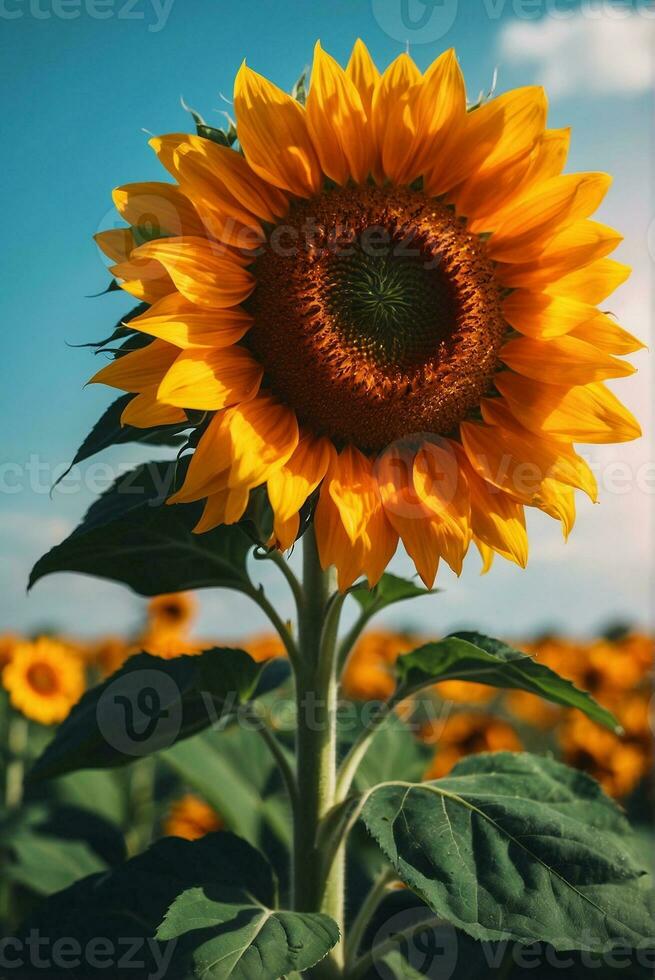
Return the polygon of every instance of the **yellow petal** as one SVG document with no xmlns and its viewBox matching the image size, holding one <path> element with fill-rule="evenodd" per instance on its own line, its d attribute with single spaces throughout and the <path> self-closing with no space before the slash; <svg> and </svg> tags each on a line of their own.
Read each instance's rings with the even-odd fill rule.
<svg viewBox="0 0 655 980">
<path fill-rule="evenodd" d="M 306 434 L 301 438 L 295 451 L 288 461 L 269 478 L 267 485 L 269 500 L 274 513 L 276 534 L 278 524 L 283 525 L 297 514 L 324 477 L 334 452 L 332 444 L 328 439 Z"/>
<path fill-rule="evenodd" d="M 494 231 L 506 218 L 518 200 L 538 184 L 560 174 L 566 162 L 570 143 L 570 128 L 552 130 L 546 130 L 524 156 L 514 159 L 485 175 L 474 174 L 450 195 L 458 210 L 469 217 L 468 226 L 473 233 Z"/>
<path fill-rule="evenodd" d="M 374 500 L 377 495 L 377 488 L 372 477 L 372 467 L 369 459 L 353 446 L 347 445 L 333 461 L 325 481 L 327 489 L 337 508 L 348 537 L 353 541 L 362 534 L 369 514 L 374 507 Z"/>
<path fill-rule="evenodd" d="M 629 354 L 642 349 L 646 346 L 637 338 L 620 326 L 607 314 L 594 310 L 594 316 L 571 329 L 571 335 L 592 344 L 597 348 L 607 353 L 621 355 Z"/>
<path fill-rule="evenodd" d="M 93 236 L 98 246 L 103 252 L 108 257 L 115 263 L 121 263 L 127 261 L 131 252 L 134 247 L 134 241 L 131 229 L 127 228 L 117 228 L 97 233 Z"/>
<path fill-rule="evenodd" d="M 554 382 L 564 385 L 583 385 L 590 382 L 628 376 L 634 373 L 635 369 L 632 365 L 602 352 L 591 344 L 567 335 L 542 341 L 526 337 L 511 340 L 505 344 L 500 353 L 500 359 L 508 366 L 523 376 L 539 381 Z"/>
<path fill-rule="evenodd" d="M 597 496 L 596 480 L 587 464 L 567 443 L 543 436 L 537 438 L 514 419 L 506 406 L 498 399 L 487 399 L 481 404 L 484 423 L 461 423 L 460 432 L 466 454 L 475 472 L 484 480 L 523 503 L 532 504 L 544 480 L 552 477 L 582 490 L 594 501 Z"/>
<path fill-rule="evenodd" d="M 432 588 L 444 546 L 443 522 L 424 502 L 416 491 L 414 483 L 414 464 L 415 452 L 410 448 L 395 445 L 377 458 L 375 471 L 384 510 L 389 523 L 402 540 L 408 554 L 415 564 L 418 573 L 427 588 Z"/>
<path fill-rule="evenodd" d="M 597 383 L 572 387 L 550 384 L 537 383 L 512 372 L 501 372 L 495 379 L 496 387 L 504 396 L 514 416 L 527 428 L 534 432 L 547 434 L 558 438 L 591 443 L 608 443 L 628 441 L 641 436 L 641 430 L 635 418 L 603 384 Z"/>
<path fill-rule="evenodd" d="M 123 185 L 115 189 L 112 196 L 114 203 L 122 218 L 131 225 L 142 229 L 148 233 L 148 238 L 158 238 L 166 235 L 179 236 L 203 236 L 204 228 L 201 220 L 191 202 L 177 186 L 160 182 L 143 182 Z"/>
<path fill-rule="evenodd" d="M 237 74 L 234 93 L 234 103 L 239 141 L 250 166 L 261 178 L 277 187 L 302 197 L 310 197 L 321 188 L 321 170 L 308 132 L 305 110 L 298 102 L 262 76 L 249 69 L 244 63 Z"/>
<path fill-rule="evenodd" d="M 342 591 L 350 586 L 358 575 L 365 574 L 371 586 L 378 581 L 397 547 L 398 537 L 385 516 L 371 462 L 356 450 L 348 451 L 348 446 L 339 457 L 333 457 L 322 486 L 315 517 L 318 549 L 323 567 L 337 566 L 339 587 Z M 345 482 L 351 474 L 355 482 L 348 494 Z M 349 502 L 357 511 L 356 516 L 349 512 L 345 502 Z M 351 528 L 356 518 L 359 532 L 353 536 Z"/>
<path fill-rule="evenodd" d="M 143 332 L 159 338 L 182 349 L 197 349 L 226 347 L 236 343 L 243 337 L 253 322 L 251 317 L 240 308 L 232 308 L 221 310 L 211 310 L 203 309 L 191 303 L 178 293 L 172 293 L 153 305 L 142 315 L 131 320 L 130 326 Z"/>
<path fill-rule="evenodd" d="M 140 258 L 136 256 L 136 249 L 132 248 L 129 255 L 125 260 L 121 261 L 110 267 L 110 272 L 115 276 L 123 290 L 145 302 L 150 304 L 158 301 L 175 290 L 173 282 L 161 263 L 151 258 Z"/>
<path fill-rule="evenodd" d="M 240 487 L 233 489 L 226 489 L 208 496 L 205 505 L 201 518 L 193 529 L 193 533 L 199 534 L 204 533 L 220 525 L 226 525 L 233 524 L 240 520 L 247 507 L 250 491 L 244 487 Z"/>
<path fill-rule="evenodd" d="M 373 157 L 371 144 L 367 137 L 367 117 L 357 88 L 337 62 L 317 42 L 315 47 L 311 83 L 306 105 L 308 129 L 323 172 L 338 184 L 344 185 L 351 176 L 357 183 L 364 182 L 371 170 Z"/>
<path fill-rule="evenodd" d="M 366 114 L 370 116 L 375 87 L 381 76 L 367 48 L 361 39 L 356 39 L 346 70 L 346 74 L 356 87 Z"/>
<path fill-rule="evenodd" d="M 158 391 L 158 398 L 168 404 L 184 408 L 211 411 L 219 410 L 236 403 L 246 401 L 253 397 L 259 389 L 264 370 L 246 349 L 238 347 L 204 350 L 193 349 L 182 351 L 161 381 Z"/>
<path fill-rule="evenodd" d="M 381 183 L 385 176 L 395 183 L 401 184 L 411 181 L 413 173 L 412 166 L 412 150 L 417 132 L 414 109 L 421 78 L 420 72 L 411 58 L 403 52 L 388 66 L 375 89 L 371 111 L 372 133 L 376 149 L 376 179 Z"/>
<path fill-rule="evenodd" d="M 563 534 L 566 541 L 574 525 L 576 516 L 575 494 L 571 488 L 562 484 L 555 480 L 550 479 L 543 482 L 540 493 L 534 501 L 534 506 L 561 522 Z"/>
<path fill-rule="evenodd" d="M 173 498 L 175 502 L 191 501 L 220 490 L 242 486 L 255 487 L 265 482 L 277 469 L 285 464 L 297 446 L 299 439 L 298 425 L 293 412 L 270 397 L 260 394 L 251 400 L 217 414 L 209 424 L 192 457 L 183 487 Z"/>
<path fill-rule="evenodd" d="M 300 528 L 300 514 L 296 513 L 284 522 L 275 516 L 274 523 L 273 543 L 281 551 L 288 551 L 297 540 Z"/>
<path fill-rule="evenodd" d="M 473 535 L 473 541 L 479 551 L 482 562 L 481 575 L 487 574 L 490 570 L 493 564 L 495 554 L 493 549 L 487 545 L 481 540 L 477 538 Z"/>
<path fill-rule="evenodd" d="M 497 267 L 497 273 L 500 281 L 508 287 L 517 288 L 521 287 L 538 289 L 550 285 L 552 281 L 604 257 L 616 248 L 622 239 L 621 235 L 612 228 L 593 221 L 581 220 L 574 223 L 550 239 L 538 256 L 534 257 L 531 261 Z"/>
<path fill-rule="evenodd" d="M 141 392 L 158 385 L 164 375 L 179 354 L 179 349 L 160 340 L 155 340 L 143 348 L 138 349 L 115 359 L 93 376 L 89 383 L 102 383 L 129 392 Z"/>
<path fill-rule="evenodd" d="M 526 567 L 528 555 L 528 542 L 523 505 L 480 477 L 462 451 L 460 460 L 470 490 L 471 524 L 473 539 L 477 545 L 482 544 L 522 567 Z"/>
<path fill-rule="evenodd" d="M 631 267 L 611 259 L 601 259 L 583 268 L 568 274 L 552 283 L 544 290 L 548 293 L 554 295 L 571 297 L 594 306 L 603 300 L 608 296 L 630 276 Z"/>
<path fill-rule="evenodd" d="M 570 126 L 558 129 L 546 130 L 538 142 L 536 148 L 536 152 L 532 159 L 530 169 L 526 175 L 520 189 L 522 193 L 529 189 L 538 182 L 544 181 L 561 174 L 569 154 L 571 131 Z"/>
<path fill-rule="evenodd" d="M 547 102 L 543 89 L 537 85 L 513 90 L 486 102 L 466 114 L 461 130 L 449 150 L 425 176 L 425 189 L 427 194 L 437 196 L 451 189 L 474 173 L 486 174 L 524 156 L 543 134 L 547 110 Z"/>
<path fill-rule="evenodd" d="M 354 544 L 346 533 L 339 512 L 324 483 L 320 493 L 314 516 L 314 525 L 320 562 L 324 569 L 334 566 L 337 571 L 337 583 L 340 591 L 345 592 L 362 573 L 364 543 L 361 537 Z"/>
<path fill-rule="evenodd" d="M 148 243 L 137 248 L 133 255 L 139 258 L 154 259 L 162 263 L 178 290 L 187 300 L 200 306 L 220 309 L 238 305 L 254 290 L 255 279 L 249 272 L 206 239 L 194 238 L 169 238 Z"/>
<path fill-rule="evenodd" d="M 544 242 L 555 235 L 565 226 L 579 219 L 588 217 L 601 203 L 611 183 L 609 175 L 601 173 L 581 173 L 557 176 L 540 184 L 517 202 L 509 217 L 495 230 L 488 243 L 488 253 L 497 262 L 521 262 L 543 250 Z"/>
<path fill-rule="evenodd" d="M 121 415 L 121 424 L 141 428 L 172 424 L 185 421 L 186 415 L 183 410 L 162 403 L 157 400 L 157 386 L 155 385 L 140 393 L 130 400 Z"/>
<path fill-rule="evenodd" d="M 416 101 L 414 110 L 416 133 L 412 150 L 413 158 L 411 176 L 417 176 L 437 166 L 439 159 L 447 156 L 455 133 L 465 124 L 466 112 L 466 93 L 464 79 L 458 63 L 454 49 L 449 49 L 439 56 L 426 70 L 416 93 Z"/>
<path fill-rule="evenodd" d="M 579 326 L 594 318 L 597 314 L 595 307 L 589 304 L 568 296 L 561 296 L 527 290 L 517 289 L 510 293 L 503 301 L 503 314 L 508 323 L 516 330 L 535 339 L 547 339 L 567 334 Z"/>
<path fill-rule="evenodd" d="M 468 486 L 460 471 L 460 465 L 453 445 L 449 440 L 437 438 L 426 439 L 415 455 L 412 476 L 414 489 L 429 511 L 433 512 L 451 535 L 462 540 L 467 539 L 470 523 L 470 504 Z"/>
<path fill-rule="evenodd" d="M 251 249 L 259 247 L 264 237 L 260 219 L 272 222 L 288 210 L 288 200 L 282 192 L 258 177 L 242 155 L 233 150 L 197 136 L 182 134 L 170 134 L 150 141 L 159 158 L 179 182 L 182 189 L 193 200 L 207 233 L 238 248 Z"/>
</svg>

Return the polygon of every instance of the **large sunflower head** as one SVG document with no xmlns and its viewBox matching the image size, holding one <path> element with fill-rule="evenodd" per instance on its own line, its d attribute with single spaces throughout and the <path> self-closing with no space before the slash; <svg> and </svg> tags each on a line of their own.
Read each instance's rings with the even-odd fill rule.
<svg viewBox="0 0 655 980">
<path fill-rule="evenodd" d="M 129 184 L 114 191 L 116 207 L 129 225 L 97 236 L 123 288 L 151 306 L 129 324 L 153 341 L 110 364 L 94 378 L 133 394 L 123 421 L 141 427 L 201 418 L 199 438 L 176 502 L 207 501 L 197 532 L 241 519 L 253 490 L 265 486 L 274 516 L 274 541 L 286 550 L 298 535 L 301 514 L 312 514 L 322 563 L 337 566 L 342 590 L 362 574 L 375 584 L 401 540 L 425 583 L 431 586 L 441 557 L 458 573 L 472 540 L 489 566 L 495 552 L 524 566 L 527 558 L 526 504 L 560 519 L 567 534 L 574 521 L 574 489 L 596 496 L 594 476 L 572 444 L 624 441 L 638 436 L 637 422 L 603 383 L 633 371 L 619 356 L 642 345 L 596 306 L 627 277 L 628 268 L 607 257 L 621 239 L 613 229 L 590 219 L 611 183 L 605 173 L 564 173 L 570 131 L 546 128 L 547 102 L 541 87 L 523 87 L 470 107 L 454 51 L 446 51 L 424 73 L 403 53 L 381 74 L 359 40 L 344 70 L 317 43 L 306 105 L 244 65 L 237 74 L 234 97 L 238 143 L 182 134 L 161 136 L 150 143 L 174 182 Z"/>
<path fill-rule="evenodd" d="M 9 694 L 11 704 L 28 718 L 42 724 L 54 724 L 63 720 L 84 692 L 86 682 L 83 661 L 74 651 L 58 641 L 43 636 L 33 642 L 22 642 L 15 647 L 11 659 L 2 672 L 2 682 Z"/>
</svg>

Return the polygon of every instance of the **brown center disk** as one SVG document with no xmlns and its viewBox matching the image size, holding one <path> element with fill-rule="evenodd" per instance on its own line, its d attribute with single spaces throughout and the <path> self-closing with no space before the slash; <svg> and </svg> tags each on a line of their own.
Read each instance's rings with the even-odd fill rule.
<svg viewBox="0 0 655 980">
<path fill-rule="evenodd" d="M 416 191 L 368 187 L 328 191 L 315 199 L 294 203 L 285 224 L 274 229 L 253 268 L 258 283 L 248 305 L 255 321 L 245 340 L 266 370 L 264 384 L 295 411 L 300 422 L 314 432 L 330 436 L 338 445 L 350 441 L 364 451 L 378 451 L 396 439 L 423 432 L 448 435 L 479 402 L 497 368 L 497 354 L 506 329 L 500 306 L 500 292 L 482 242 L 468 231 L 449 209 Z"/>
</svg>

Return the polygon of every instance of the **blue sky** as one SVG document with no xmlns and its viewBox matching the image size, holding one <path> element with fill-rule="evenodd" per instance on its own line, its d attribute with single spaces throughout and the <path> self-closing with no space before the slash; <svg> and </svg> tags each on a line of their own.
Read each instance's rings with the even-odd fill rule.
<svg viewBox="0 0 655 980">
<path fill-rule="evenodd" d="M 0 48 L 6 78 L 2 88 L 4 221 L 2 308 L 4 329 L 2 402 L 4 430 L 0 450 L 0 629 L 33 630 L 43 625 L 92 634 L 136 621 L 144 604 L 119 586 L 68 575 L 45 580 L 27 598 L 24 585 L 32 561 L 70 530 L 93 497 L 88 485 L 105 486 L 110 471 L 97 467 L 50 498 L 46 489 L 112 396 L 106 389 L 82 387 L 96 365 L 89 352 L 67 346 L 99 338 L 130 305 L 121 295 L 87 298 L 105 287 L 108 274 L 90 236 L 114 221 L 109 192 L 119 183 L 163 177 L 145 135 L 189 128 L 180 96 L 218 125 L 231 97 L 233 77 L 242 59 L 288 89 L 310 59 L 315 38 L 344 62 L 355 38 L 361 35 L 382 67 L 408 45 L 421 68 L 451 44 L 456 47 L 472 97 L 488 89 L 497 66 L 499 91 L 528 82 L 546 82 L 551 96 L 550 126 L 574 126 L 569 169 L 608 170 L 616 180 L 599 217 L 626 235 L 617 257 L 633 265 L 634 275 L 610 302 L 626 327 L 648 341 L 654 216 L 649 188 L 655 15 L 646 4 L 516 0 L 287 0 L 0 0 Z M 490 575 L 479 579 L 477 557 L 471 556 L 461 580 L 440 573 L 443 595 L 408 610 L 406 622 L 439 631 L 464 623 L 512 636 L 553 624 L 574 633 L 588 633 L 612 618 L 648 621 L 654 478 L 650 414 L 650 355 L 635 355 L 640 374 L 619 384 L 621 396 L 646 424 L 646 437 L 631 445 L 595 448 L 589 455 L 606 485 L 598 507 L 581 502 L 578 526 L 565 546 L 557 526 L 537 513 L 531 521 L 531 561 L 524 573 L 500 561 Z M 202 597 L 201 631 L 233 637 L 259 621 L 232 597 L 211 591 Z M 102 458 L 115 469 L 142 457 L 138 449 L 123 448 Z M 410 570 L 401 557 L 396 570 Z"/>
</svg>

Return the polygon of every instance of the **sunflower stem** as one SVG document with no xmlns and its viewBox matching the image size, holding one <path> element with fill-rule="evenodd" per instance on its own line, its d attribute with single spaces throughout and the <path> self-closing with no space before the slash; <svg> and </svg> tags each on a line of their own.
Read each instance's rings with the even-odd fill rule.
<svg viewBox="0 0 655 980">
<path fill-rule="evenodd" d="M 303 537 L 303 586 L 304 598 L 299 619 L 299 664 L 296 672 L 298 804 L 294 823 L 293 896 L 294 908 L 299 911 L 324 913 L 336 920 L 343 934 L 344 904 L 344 854 L 340 853 L 325 878 L 318 840 L 318 829 L 321 821 L 333 805 L 336 791 L 338 683 L 336 664 L 336 639 L 341 598 L 334 595 L 333 573 L 321 570 L 314 533 L 311 528 Z M 340 977 L 343 961 L 342 943 L 309 974 L 314 978 Z"/>
</svg>

